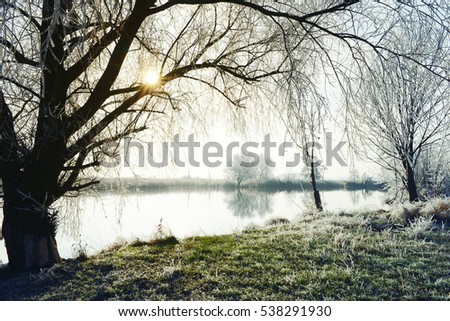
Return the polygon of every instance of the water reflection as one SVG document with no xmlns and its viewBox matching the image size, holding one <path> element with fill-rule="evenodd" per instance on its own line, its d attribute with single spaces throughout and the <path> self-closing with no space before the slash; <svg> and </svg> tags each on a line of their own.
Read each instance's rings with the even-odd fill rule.
<svg viewBox="0 0 450 321">
<path fill-rule="evenodd" d="M 261 193 L 250 191 L 238 191 L 234 193 L 229 194 L 225 197 L 225 201 L 227 205 L 228 210 L 232 212 L 235 217 L 246 218 L 250 218 L 259 215 L 261 218 L 272 212 L 272 199 L 273 195 L 268 193 Z"/>
<path fill-rule="evenodd" d="M 357 204 L 362 203 L 369 201 L 373 198 L 374 193 L 377 193 L 377 191 L 367 190 L 356 190 L 352 191 L 349 191 L 351 198 L 353 204 Z"/>
</svg>

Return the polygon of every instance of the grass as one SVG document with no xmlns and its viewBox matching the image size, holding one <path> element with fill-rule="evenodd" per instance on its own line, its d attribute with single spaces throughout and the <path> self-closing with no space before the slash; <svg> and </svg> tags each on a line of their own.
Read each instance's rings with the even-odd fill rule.
<svg viewBox="0 0 450 321">
<path fill-rule="evenodd" d="M 177 240 L 172 237 L 160 238 L 149 243 L 141 242 L 116 247 L 94 256 L 79 260 L 68 260 L 48 271 L 9 276 L 5 269 L 0 281 L 0 299 L 17 300 L 450 300 L 450 234 L 447 226 L 436 227 L 431 218 L 421 218 L 422 222 L 411 224 L 401 229 L 388 228 L 375 232 L 372 225 L 390 221 L 393 213 L 379 212 L 361 213 L 305 213 L 292 223 L 253 229 L 230 235 L 199 237 Z"/>
</svg>

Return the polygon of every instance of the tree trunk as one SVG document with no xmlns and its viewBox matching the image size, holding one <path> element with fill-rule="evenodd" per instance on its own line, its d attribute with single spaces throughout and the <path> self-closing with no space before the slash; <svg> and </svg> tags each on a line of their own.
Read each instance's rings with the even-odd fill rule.
<svg viewBox="0 0 450 321">
<path fill-rule="evenodd" d="M 55 238 L 56 230 L 56 213 L 51 213 L 45 201 L 49 203 L 53 202 L 52 194 L 44 181 L 45 176 L 49 176 L 51 169 L 59 168 L 51 161 L 55 154 L 42 152 L 44 156 L 50 157 L 49 161 L 45 159 L 38 164 L 40 177 L 35 173 L 28 175 L 29 179 L 26 178 L 24 168 L 18 153 L 18 142 L 14 127 L 12 114 L 3 98 L 3 94 L 0 89 L 0 161 L 0 174 L 3 185 L 3 218 L 2 233 L 6 246 L 10 268 L 14 270 L 23 270 L 33 268 L 49 267 L 60 260 Z M 28 187 L 36 186 L 34 192 Z M 46 163 L 48 169 L 41 165 Z"/>
<path fill-rule="evenodd" d="M 407 175 L 407 186 L 409 197 L 409 201 L 411 202 L 415 202 L 419 200 L 418 194 L 417 187 L 414 175 L 414 171 L 409 162 L 408 161 L 406 165 Z"/>
<path fill-rule="evenodd" d="M 14 270 L 25 270 L 35 268 L 49 267 L 60 261 L 60 259 L 55 238 L 55 229 L 54 214 L 50 213 L 47 208 L 36 206 L 35 201 L 24 193 L 19 193 L 19 187 L 8 179 L 3 178 L 3 185 L 4 197 L 3 212 L 4 216 L 2 230 L 8 255 L 9 267 Z"/>
<path fill-rule="evenodd" d="M 315 166 L 314 162 L 311 162 L 311 171 L 310 175 L 311 183 L 313 190 L 314 200 L 316 209 L 319 211 L 323 211 L 323 208 L 319 191 L 318 192 L 317 185 L 315 171 Z"/>
</svg>

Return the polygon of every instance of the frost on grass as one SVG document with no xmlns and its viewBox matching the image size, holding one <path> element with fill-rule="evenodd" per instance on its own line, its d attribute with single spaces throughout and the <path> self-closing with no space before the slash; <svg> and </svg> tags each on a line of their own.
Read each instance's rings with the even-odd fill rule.
<svg viewBox="0 0 450 321">
<path fill-rule="evenodd" d="M 172 264 L 165 266 L 162 267 L 162 271 L 160 273 L 160 277 L 167 279 L 171 279 L 174 278 L 177 273 L 181 272 L 182 268 L 181 262 L 173 260 L 172 259 Z"/>
<path fill-rule="evenodd" d="M 425 202 L 405 203 L 396 205 L 392 210 L 392 214 L 391 216 L 392 220 L 399 222 L 408 223 L 412 222 L 417 219 L 422 217 L 424 218 L 428 218 L 434 221 L 439 222 L 450 223 L 450 198 L 434 198 Z"/>
<path fill-rule="evenodd" d="M 169 227 L 167 227 L 162 218 L 161 218 L 157 226 L 156 227 L 155 231 L 153 234 L 152 241 L 159 241 L 164 240 L 175 236 L 173 234 Z"/>
<path fill-rule="evenodd" d="M 130 245 L 135 246 L 140 246 L 148 244 L 158 245 L 171 244 L 177 244 L 179 241 L 173 234 L 169 227 L 165 223 L 162 218 L 161 218 L 154 231 L 148 240 L 137 239 Z"/>
<path fill-rule="evenodd" d="M 421 216 L 416 219 L 410 223 L 409 227 L 405 229 L 405 234 L 415 239 L 425 239 L 425 233 L 432 230 L 434 220 L 431 216 L 429 217 Z"/>
<path fill-rule="evenodd" d="M 450 236 L 447 230 L 430 231 L 430 218 L 420 218 L 401 230 L 386 229 L 376 232 L 369 228 L 373 219 L 387 220 L 391 212 L 339 213 L 311 213 L 302 214 L 292 223 L 273 226 L 266 226 L 230 235 L 186 238 L 175 244 L 164 242 L 136 247 L 127 245 L 118 250 L 91 257 L 85 262 L 67 262 L 70 273 L 62 274 L 66 282 L 52 282 L 52 288 L 46 288 L 44 293 L 34 296 L 33 299 L 148 300 L 251 300 L 394 300 L 449 299 L 450 280 L 448 276 L 450 257 L 448 247 Z M 11 284 L 7 289 L 15 289 L 17 298 L 30 298 L 30 293 L 19 289 L 16 284 Z M 160 237 L 167 237 L 162 228 L 156 228 Z M 0 283 L 0 299 L 3 290 Z M 422 234 L 427 235 L 425 242 Z"/>
</svg>

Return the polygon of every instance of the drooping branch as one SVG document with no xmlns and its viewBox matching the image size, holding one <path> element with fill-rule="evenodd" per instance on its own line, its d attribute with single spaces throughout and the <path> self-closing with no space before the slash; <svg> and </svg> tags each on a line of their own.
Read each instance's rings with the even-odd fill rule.
<svg viewBox="0 0 450 321">
<path fill-rule="evenodd" d="M 200 10 L 201 7 L 199 6 L 191 16 L 187 23 L 185 25 L 174 40 L 166 53 L 164 58 L 162 62 L 161 68 L 163 71 L 167 61 L 167 60 L 170 55 L 171 51 L 173 50 L 175 46 L 180 40 L 181 39 L 188 28 L 194 20 Z M 181 62 L 181 61 L 182 60 L 178 61 Z"/>
<path fill-rule="evenodd" d="M 23 85 L 23 84 L 18 81 L 8 77 L 0 76 L 0 80 L 3 80 L 11 83 L 12 84 L 13 84 L 19 88 L 20 88 L 30 93 L 35 97 L 39 99 L 42 99 L 42 96 L 37 93 L 32 89 L 28 86 Z"/>
<path fill-rule="evenodd" d="M 88 154 L 87 150 L 83 150 L 79 152 L 78 157 L 76 161 L 74 166 L 72 166 L 71 172 L 69 176 L 62 185 L 59 193 L 61 196 L 70 188 L 74 185 L 79 176 L 80 172 L 84 169 L 85 169 L 84 163 Z M 64 167 L 65 171 L 66 167 Z"/>
<path fill-rule="evenodd" d="M 99 184 L 101 182 L 98 180 L 91 180 L 91 181 L 81 184 L 76 184 L 69 187 L 69 186 L 64 190 L 67 192 L 78 192 L 82 190 L 88 189 L 88 188 Z"/>
<path fill-rule="evenodd" d="M 143 89 L 136 93 L 132 96 L 127 99 L 118 107 L 113 111 L 109 113 L 71 146 L 68 148 L 68 152 L 66 156 L 66 160 L 70 160 L 72 158 L 91 143 L 95 137 L 105 129 L 109 124 L 115 120 L 121 115 L 126 112 L 129 108 L 142 98 L 151 93 L 145 88 L 141 88 Z"/>
<path fill-rule="evenodd" d="M 58 198 L 62 196 L 67 192 L 72 191 L 79 191 L 91 186 L 91 184 L 85 185 L 86 184 L 75 185 L 79 178 L 82 171 L 95 167 L 101 166 L 101 162 L 95 158 L 89 163 L 85 163 L 86 159 L 90 152 L 96 148 L 99 148 L 110 142 L 115 142 L 129 135 L 140 132 L 146 129 L 148 127 L 134 127 L 123 131 L 119 134 L 103 139 L 94 142 L 85 140 L 86 146 L 82 149 L 78 149 L 81 145 L 82 141 L 77 141 L 78 145 L 73 145 L 73 154 L 67 157 L 76 158 L 74 165 L 64 166 L 62 171 L 69 172 L 68 176 L 64 175 L 60 182 L 60 186 L 57 197 Z M 94 185 L 99 182 L 94 179 L 91 183 Z"/>
<path fill-rule="evenodd" d="M 385 46 L 383 46 L 378 43 L 373 43 L 365 38 L 352 33 L 334 32 L 328 28 L 326 28 L 314 22 L 308 21 L 304 22 L 320 30 L 329 35 L 341 40 L 344 40 L 347 45 L 352 48 L 348 40 L 352 40 L 356 42 L 363 43 L 367 45 L 371 48 L 378 54 L 382 57 L 381 52 L 384 52 L 393 55 L 397 57 L 401 57 L 411 61 L 422 67 L 442 79 L 450 82 L 450 78 L 448 76 L 448 70 L 442 70 L 446 74 L 441 74 L 435 71 L 435 66 L 424 63 L 410 55 L 397 51 Z"/>
<path fill-rule="evenodd" d="M 267 16 L 290 19 L 301 23 L 315 17 L 340 11 L 342 11 L 353 5 L 360 2 L 360 0 L 352 0 L 344 1 L 337 5 L 333 6 L 307 14 L 303 15 L 296 15 L 291 13 L 285 12 L 278 10 L 259 4 L 255 1 L 239 0 L 229 0 L 221 1 L 207 0 L 203 1 L 197 0 L 172 0 L 168 3 L 177 4 L 189 4 L 193 5 L 204 4 L 212 4 L 221 2 L 235 4 L 247 7 L 257 11 Z"/>
<path fill-rule="evenodd" d="M 0 37 L 0 44 L 11 52 L 18 63 L 29 65 L 34 67 L 38 67 L 39 66 L 39 62 L 33 61 L 34 60 L 28 58 L 16 48 L 15 47 L 11 42 L 6 39 L 2 37 Z"/>
<path fill-rule="evenodd" d="M 346 11 L 351 7 L 361 2 L 360 0 L 354 0 L 344 1 L 341 3 L 321 10 L 317 10 L 308 14 L 300 15 L 283 11 L 281 9 L 276 10 L 272 7 L 265 6 L 252 1 L 240 0 L 217 1 L 211 0 L 204 1 L 192 0 L 173 0 L 168 3 L 177 4 L 188 4 L 192 5 L 205 4 L 212 4 L 222 2 L 235 4 L 250 8 L 272 18 L 282 18 L 302 24 L 303 23 L 307 24 L 337 39 L 346 41 L 351 40 L 367 45 L 377 53 L 384 52 L 408 59 L 433 73 L 439 77 L 450 82 L 448 75 L 448 70 L 441 69 L 442 74 L 436 71 L 436 67 L 441 67 L 443 66 L 428 65 L 410 55 L 390 49 L 392 48 L 380 45 L 378 42 L 372 42 L 364 37 L 358 35 L 354 33 L 336 32 L 330 28 L 323 26 L 312 19 L 329 14 Z M 447 32 L 449 30 L 448 23 L 437 21 Z M 279 6 L 287 6 L 294 9 L 296 5 L 290 5 L 278 3 Z M 415 9 L 413 5 L 407 3 L 403 4 L 411 9 Z M 422 10 L 421 13 L 429 17 L 431 15 Z M 390 4 L 382 4 L 388 7 Z M 393 7 L 392 10 L 399 10 Z M 430 6 L 426 2 L 425 5 Z"/>
<path fill-rule="evenodd" d="M 197 81 L 209 87 L 217 92 L 221 95 L 228 101 L 232 104 L 237 107 L 242 107 L 244 106 L 240 105 L 240 100 L 235 100 L 231 97 L 223 90 L 219 88 L 215 85 L 214 84 L 204 80 L 203 79 L 191 76 L 185 75 L 184 77 L 188 79 L 193 79 L 191 80 Z"/>
<path fill-rule="evenodd" d="M 284 72 L 278 69 L 273 71 L 267 72 L 257 75 L 251 75 L 248 73 L 243 72 L 242 68 L 238 67 L 234 67 L 228 66 L 224 64 L 220 64 L 216 62 L 203 62 L 205 63 L 193 64 L 189 65 L 178 68 L 166 74 L 162 79 L 162 84 L 167 83 L 177 78 L 183 77 L 186 74 L 191 71 L 210 68 L 218 70 L 220 72 L 224 72 L 229 74 L 232 76 L 242 80 L 246 82 L 254 82 L 259 80 L 265 78 L 279 74 Z"/>
<path fill-rule="evenodd" d="M 1 1 L 1 5 L 4 6 L 6 7 L 4 8 L 11 8 L 17 11 L 24 17 L 31 21 L 31 22 L 36 28 L 40 33 L 42 31 L 42 27 L 40 23 L 29 13 L 25 10 L 21 8 L 16 4 L 12 2 L 8 1 Z"/>
</svg>

